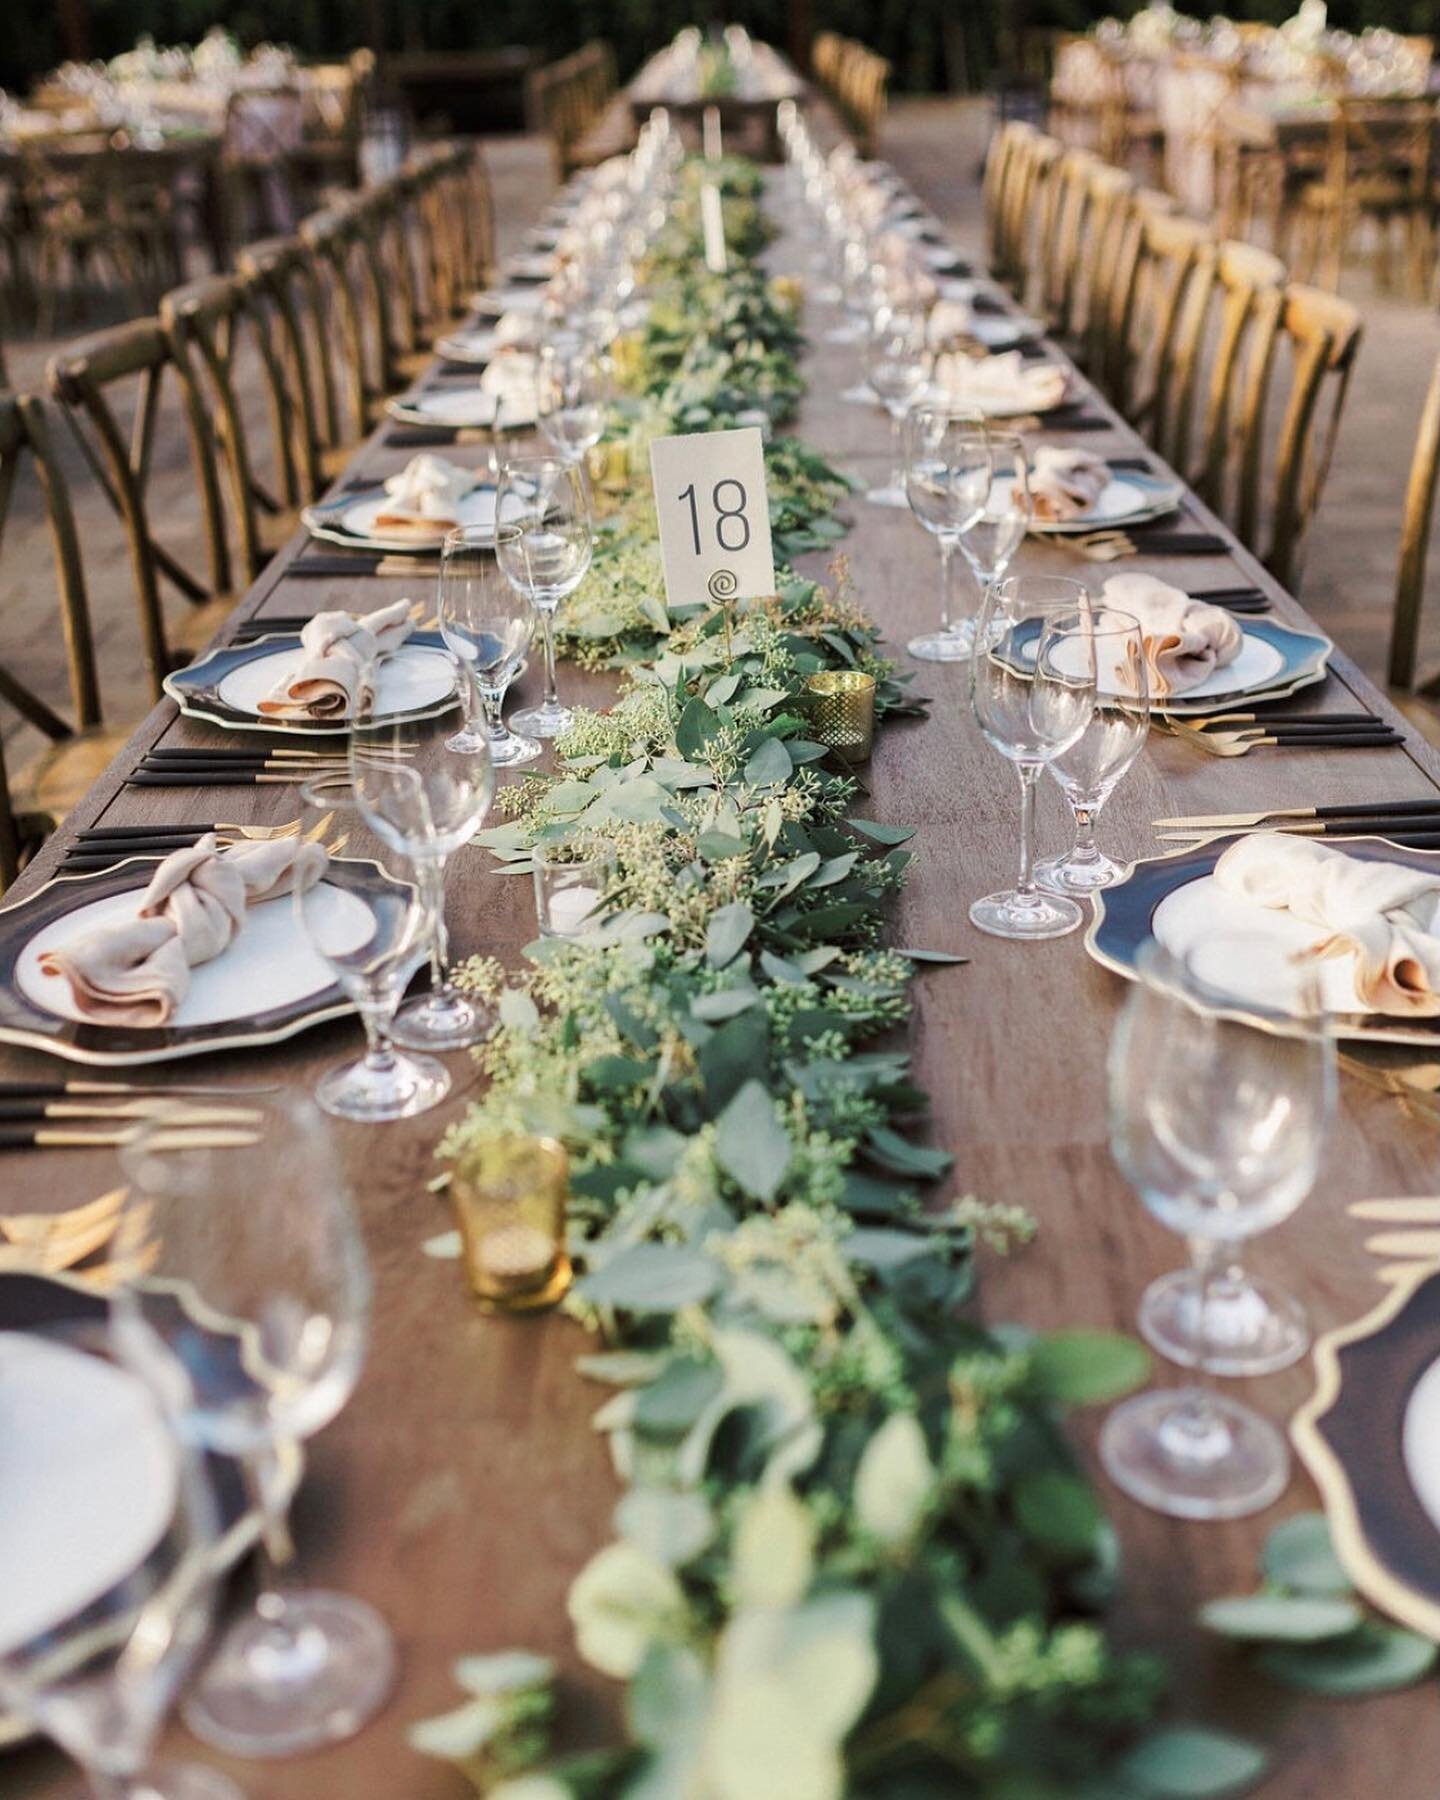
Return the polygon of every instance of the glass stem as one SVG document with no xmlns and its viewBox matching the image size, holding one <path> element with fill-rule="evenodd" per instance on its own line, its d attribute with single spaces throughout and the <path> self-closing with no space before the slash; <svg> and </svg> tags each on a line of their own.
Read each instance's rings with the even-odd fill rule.
<svg viewBox="0 0 1440 1800">
<path fill-rule="evenodd" d="M 1037 893 L 1033 870 L 1034 796 L 1041 769 L 1040 763 L 1026 762 L 1017 765 L 1021 784 L 1020 864 L 1015 896 L 1022 906 L 1031 906 L 1036 903 Z"/>
<path fill-rule="evenodd" d="M 438 993 L 443 993 L 447 986 L 446 972 L 448 965 L 448 935 L 445 919 L 445 891 L 446 859 L 428 858 L 415 864 L 416 871 L 429 917 L 430 934 L 430 966 L 433 988 Z"/>
<path fill-rule="evenodd" d="M 479 690 L 481 713 L 481 722 L 488 736 L 496 743 L 508 735 L 503 723 L 503 703 L 505 690 L 486 687 L 482 685 Z"/>
<path fill-rule="evenodd" d="M 1185 1390 L 1185 1399 L 1167 1422 L 1171 1452 L 1187 1461 L 1215 1462 L 1227 1453 L 1231 1440 L 1230 1428 L 1215 1406 L 1209 1391 L 1205 1386 L 1192 1385 Z M 1223 1246 L 1213 1240 L 1189 1238 L 1189 1244 L 1197 1296 L 1195 1372 L 1202 1382 L 1209 1373 L 1211 1337 L 1210 1330 L 1211 1297 L 1219 1277 L 1224 1254 Z"/>
<path fill-rule="evenodd" d="M 1095 820 L 1099 810 L 1098 804 L 1070 795 L 1069 799 L 1075 825 L 1075 837 L 1069 861 L 1076 864 L 1090 864 L 1098 861 L 1099 853 L 1095 841 Z"/>
<path fill-rule="evenodd" d="M 954 544 L 950 536 L 942 534 L 939 538 L 941 563 L 940 620 L 942 632 L 951 632 L 954 624 L 953 588 L 953 564 Z"/>
<path fill-rule="evenodd" d="M 891 463 L 890 486 L 904 489 L 904 476 L 902 464 L 903 447 L 902 442 L 902 413 L 892 406 L 887 409 L 889 413 L 891 449 Z"/>
<path fill-rule="evenodd" d="M 284 1511 L 276 1499 L 279 1486 L 279 1459 L 275 1448 L 268 1446 L 244 1458 L 242 1467 L 250 1501 L 260 1521 L 260 1533 L 255 1550 L 258 1591 L 256 1609 L 269 1623 L 283 1620 L 285 1606 L 279 1570 L 294 1561 L 295 1549 Z"/>
<path fill-rule="evenodd" d="M 547 606 L 541 610 L 545 686 L 544 703 L 548 708 L 558 706 L 553 620 L 554 614 L 553 608 Z"/>
</svg>

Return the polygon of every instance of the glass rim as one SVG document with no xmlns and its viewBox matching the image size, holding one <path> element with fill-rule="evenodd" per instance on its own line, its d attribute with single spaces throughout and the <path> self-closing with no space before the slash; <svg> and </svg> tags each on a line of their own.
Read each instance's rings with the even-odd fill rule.
<svg viewBox="0 0 1440 1800">
<path fill-rule="evenodd" d="M 456 525 L 447 532 L 441 544 L 441 557 L 463 549 L 494 551 L 503 537 L 508 542 L 522 536 L 522 527 L 515 520 L 502 520 L 498 518 L 491 524 Z"/>
</svg>

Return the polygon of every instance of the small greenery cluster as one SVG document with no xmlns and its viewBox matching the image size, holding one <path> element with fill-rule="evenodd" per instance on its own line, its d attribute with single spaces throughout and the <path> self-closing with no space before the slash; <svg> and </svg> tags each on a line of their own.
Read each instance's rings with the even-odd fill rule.
<svg viewBox="0 0 1440 1800">
<path fill-rule="evenodd" d="M 495 1003 L 500 1026 L 479 1052 L 486 1092 L 439 1146 L 448 1160 L 494 1133 L 544 1131 L 572 1154 L 571 1252 L 583 1273 L 566 1304 L 600 1335 L 579 1372 L 610 1391 L 596 1413 L 622 1487 L 611 1541 L 573 1582 L 568 1605 L 583 1660 L 626 1685 L 624 1744 L 543 1763 L 552 1668 L 517 1651 L 457 1664 L 461 1706 L 414 1729 L 415 1748 L 454 1760 L 495 1800 L 957 1800 L 1172 1800 L 1230 1791 L 1257 1753 L 1232 1739 L 1196 1730 L 1143 1731 L 1161 1687 L 1153 1660 L 1114 1650 L 1097 1618 L 1116 1581 L 1116 1542 L 1059 1424 L 1066 1406 L 1111 1399 L 1145 1378 L 1145 1354 L 1123 1337 L 984 1329 L 964 1317 L 977 1235 L 1002 1249 L 1033 1230 L 1023 1212 L 936 1193 L 953 1159 L 917 1136 L 927 1103 L 891 1033 L 908 1019 L 915 965 L 956 959 L 883 944 L 913 829 L 856 816 L 857 784 L 808 733 L 805 682 L 817 670 L 859 667 L 876 674 L 881 721 L 917 707 L 894 677 L 841 573 L 834 585 L 799 580 L 728 615 L 654 607 L 608 712 L 582 712 L 558 749 L 564 771 L 502 789 L 507 819 L 485 836 L 504 873 L 526 878 L 537 841 L 604 842 L 611 858 L 602 920 L 580 937 L 531 944 L 521 974 L 477 961 L 463 978 Z M 639 513 L 599 557 L 633 555 L 644 542 Z"/>
</svg>

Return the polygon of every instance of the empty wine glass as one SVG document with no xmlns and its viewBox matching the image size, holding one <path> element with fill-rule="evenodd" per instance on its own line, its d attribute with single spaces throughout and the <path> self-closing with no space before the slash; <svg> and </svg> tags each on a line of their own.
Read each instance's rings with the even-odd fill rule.
<svg viewBox="0 0 1440 1800">
<path fill-rule="evenodd" d="M 886 485 L 868 491 L 865 498 L 873 504 L 902 508 L 907 505 L 902 428 L 908 408 L 926 386 L 929 369 L 929 355 L 924 314 L 884 306 L 872 322 L 866 345 L 866 372 L 868 384 L 886 410 L 890 424 L 891 446 L 891 470 Z"/>
<path fill-rule="evenodd" d="M 554 457 L 516 457 L 505 464 L 499 490 L 499 517 L 519 527 L 517 534 L 497 541 L 497 558 L 505 578 L 534 608 L 542 626 L 545 692 L 541 704 L 516 714 L 513 724 L 519 730 L 542 739 L 560 736 L 571 724 L 572 712 L 558 701 L 555 670 L 554 617 L 561 601 L 576 589 L 590 566 L 593 530 L 588 492 L 582 467 Z"/>
<path fill-rule="evenodd" d="M 381 841 L 405 858 L 415 876 L 428 917 L 432 991 L 403 1007 L 394 1019 L 393 1038 L 410 1049 L 452 1050 L 476 1043 L 489 1022 L 484 1012 L 458 990 L 450 976 L 445 906 L 445 880 L 451 857 L 479 831 L 494 795 L 495 775 L 488 747 L 453 749 L 451 741 L 427 746 L 423 757 L 414 757 L 411 722 L 362 707 L 351 727 L 348 764 L 354 794 L 366 823 Z"/>
<path fill-rule="evenodd" d="M 372 1291 L 366 1255 L 335 1142 L 324 1119 L 305 1098 L 292 1093 L 253 1100 L 262 1116 L 253 1146 L 177 1149 L 161 1114 L 120 1155 L 129 1189 L 111 1249 L 112 1266 L 122 1274 L 143 1269 L 143 1279 L 120 1279 L 114 1306 L 116 1338 L 126 1358 L 168 1394 L 184 1376 L 173 1403 L 181 1432 L 199 1447 L 241 1459 L 263 1522 L 260 1591 L 253 1610 L 230 1627 L 184 1705 L 185 1721 L 202 1740 L 238 1755 L 282 1756 L 352 1736 L 388 1697 L 396 1666 L 391 1632 L 375 1609 L 349 1595 L 281 1586 L 274 1564 L 293 1555 L 285 1522 L 283 1453 L 331 1422 L 348 1402 L 364 1362 Z M 218 1331 L 244 1340 L 240 1367 L 206 1343 Z"/>
<path fill-rule="evenodd" d="M 1038 862 L 1035 872 L 1037 883 L 1049 892 L 1084 897 L 1116 881 L 1125 871 L 1095 845 L 1095 822 L 1108 797 L 1138 757 L 1149 730 L 1150 704 L 1143 632 L 1134 616 L 1112 608 L 1094 607 L 1088 615 L 1095 645 L 1097 680 L 1096 701 L 1091 723 L 1076 741 L 1047 764 L 1048 772 L 1064 793 L 1075 823 L 1074 845 L 1068 852 Z"/>
<path fill-rule="evenodd" d="M 1013 577 L 992 586 L 981 609 L 971 661 L 971 695 L 975 715 L 987 740 L 1016 766 L 1022 794 L 1020 867 L 1016 888 L 975 901 L 968 911 L 973 924 L 986 932 L 1007 938 L 1034 939 L 1064 935 L 1081 923 L 1081 908 L 1070 898 L 1042 894 L 1035 884 L 1032 870 L 1034 790 L 1044 764 L 1076 742 L 1091 721 L 1096 691 L 1095 644 L 1088 627 L 1089 595 L 1082 583 L 1061 578 Z"/>
<path fill-rule="evenodd" d="M 1325 1026 L 1314 965 L 1291 960 L 1277 976 L 1289 990 L 1276 1006 L 1245 1002 L 1250 1023 L 1223 1015 L 1231 1001 L 1157 943 L 1141 953 L 1136 982 L 1112 1039 L 1109 1066 L 1111 1148 L 1117 1163 L 1156 1220 L 1185 1236 L 1196 1252 L 1197 1371 L 1212 1372 L 1208 1326 L 1212 1286 L 1229 1247 L 1290 1217 L 1314 1184 L 1334 1093 L 1333 1046 Z M 1236 1518 L 1260 1510 L 1280 1495 L 1288 1478 L 1288 1454 L 1282 1432 L 1246 1406 L 1195 1386 L 1143 1393 L 1119 1406 L 1106 1421 L 1099 1444 L 1103 1464 L 1114 1480 L 1140 1502 L 1176 1517 Z"/>
<path fill-rule="evenodd" d="M 990 491 L 982 508 L 960 535 L 961 549 L 978 585 L 981 604 L 990 588 L 1005 576 L 1013 557 L 1028 529 L 1032 518 L 1028 457 L 1021 436 L 991 429 L 989 439 L 993 476 Z"/>
<path fill-rule="evenodd" d="M 1203 1364 L 1211 1375 L 1241 1377 L 1272 1373 L 1301 1359 L 1310 1343 L 1310 1329 L 1304 1306 L 1277 1281 L 1252 1274 L 1243 1266 L 1236 1237 L 1217 1261 L 1210 1258 L 1205 1243 L 1193 1238 L 1189 1244 L 1191 1267 L 1156 1278 L 1142 1296 L 1139 1318 L 1142 1335 L 1167 1358 L 1186 1368 Z M 1255 995 L 1237 993 L 1236 971 L 1254 963 L 1254 941 L 1222 932 L 1208 934 L 1182 958 L 1190 984 L 1218 1009 L 1268 1017 L 1300 1010 L 1302 1017 L 1320 1017 L 1317 998 L 1304 985 L 1304 974 L 1287 963 L 1266 969 L 1261 1007 L 1254 1006 Z M 1201 1269 L 1209 1272 L 1202 1305 Z"/>
<path fill-rule="evenodd" d="M 592 344 L 581 342 L 571 345 L 545 344 L 540 354 L 537 377 L 537 393 L 540 424 L 546 438 L 557 455 L 579 463 L 603 436 L 614 376 L 610 357 Z"/>
<path fill-rule="evenodd" d="M 118 1364 L 116 1338 L 99 1323 L 0 1335 L 0 1410 L 4 1416 L 7 1465 L 13 1480 L 36 1453 L 51 1496 L 63 1485 L 63 1545 L 57 1546 L 57 1521 L 41 1504 L 7 1508 L 0 1555 L 0 1704 L 55 1740 L 85 1771 L 97 1800 L 243 1800 L 238 1787 L 218 1772 L 192 1764 L 151 1763 L 150 1754 L 161 1724 L 208 1634 L 219 1574 L 217 1509 L 200 1455 L 180 1442 L 153 1386 Z M 63 1417 L 43 1416 L 43 1397 L 64 1407 Z M 102 1591 L 88 1589 L 85 1571 L 94 1565 Z M 58 1616 L 51 1616 L 56 1592 L 65 1593 Z M 128 1497 L 123 1515 L 115 1514 L 121 1492 Z"/>
<path fill-rule="evenodd" d="M 376 1122 L 411 1116 L 435 1106 L 449 1092 L 450 1078 L 444 1066 L 430 1057 L 397 1053 L 392 1036 L 394 1016 L 407 983 L 425 957 L 430 921 L 418 887 L 403 865 L 392 874 L 375 866 L 374 880 L 363 893 L 337 890 L 324 881 L 295 891 L 294 906 L 302 933 L 359 1011 L 368 1040 L 364 1059 L 326 1072 L 314 1090 L 319 1105 L 336 1116 L 362 1122 Z M 327 829 L 333 821 L 353 839 L 366 824 L 352 783 L 333 777 L 320 777 L 302 787 L 302 830 Z M 394 780 L 420 781 L 413 769 L 402 765 Z"/>
<path fill-rule="evenodd" d="M 990 492 L 993 470 L 988 437 L 980 414 L 942 402 L 919 401 L 912 405 L 905 419 L 905 494 L 913 514 L 939 544 L 941 563 L 940 630 L 912 638 L 906 646 L 910 654 L 924 660 L 953 661 L 969 658 L 974 630 L 973 618 L 957 619 L 953 575 L 954 552 L 963 532 L 976 520 Z"/>
<path fill-rule="evenodd" d="M 492 534 L 487 528 L 463 527 L 449 533 L 442 547 L 439 580 L 438 622 L 445 643 L 457 659 L 464 679 L 466 725 L 446 742 L 448 752 L 489 755 L 494 767 L 514 767 L 533 761 L 543 752 L 539 740 L 511 733 L 503 719 L 504 694 L 522 669 L 535 631 L 535 612 L 502 575 L 497 564 L 496 544 L 519 532 L 516 526 L 501 523 Z"/>
</svg>

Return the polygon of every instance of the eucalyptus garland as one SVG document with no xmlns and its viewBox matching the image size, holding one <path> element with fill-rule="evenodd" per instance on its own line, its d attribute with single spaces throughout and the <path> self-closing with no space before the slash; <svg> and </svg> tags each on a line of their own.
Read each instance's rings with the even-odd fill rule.
<svg viewBox="0 0 1440 1800">
<path fill-rule="evenodd" d="M 454 1761 L 499 1800 L 838 1800 L 842 1794 L 884 1800 L 1118 1800 L 1216 1792 L 1233 1777 L 1235 1741 L 1195 1730 L 1137 1734 L 1156 1706 L 1161 1674 L 1151 1658 L 1114 1651 L 1095 1617 L 1116 1580 L 1116 1542 L 1058 1424 L 1065 1405 L 1113 1398 L 1145 1376 L 1144 1354 L 1126 1338 L 983 1329 L 963 1316 L 977 1233 L 1001 1247 L 1031 1234 L 1023 1212 L 940 1195 L 953 1159 L 917 1136 L 926 1105 L 899 1042 L 917 963 L 954 959 L 883 942 L 914 828 L 857 817 L 858 785 L 808 734 L 804 684 L 818 670 L 859 667 L 877 676 L 881 719 L 915 709 L 846 583 L 784 578 L 776 597 L 719 613 L 665 607 L 644 502 L 616 506 L 571 637 L 624 667 L 615 706 L 581 714 L 558 749 L 564 772 L 502 789 L 508 818 L 485 836 L 505 875 L 526 876 L 537 840 L 603 838 L 614 856 L 603 921 L 581 938 L 531 944 L 522 974 L 476 961 L 464 979 L 497 1006 L 498 1030 L 478 1052 L 487 1090 L 439 1147 L 448 1159 L 490 1134 L 522 1130 L 561 1137 L 573 1158 L 572 1251 L 584 1273 L 567 1304 L 599 1334 L 578 1373 L 610 1392 L 595 1414 L 622 1487 L 611 1541 L 576 1578 L 568 1602 L 582 1658 L 627 1686 L 623 1745 L 546 1764 L 553 1668 L 523 1650 L 465 1659 L 455 1668 L 465 1703 L 412 1729 L 415 1748 Z M 701 274 L 691 171 L 649 277 L 652 320 L 630 357 L 631 423 L 692 429 L 701 389 L 706 427 L 760 410 L 778 424 L 797 393 L 798 316 L 755 261 L 766 238 L 753 168 L 726 165 L 726 215 L 737 266 L 723 283 Z M 839 495 L 814 452 L 787 438 L 772 446 L 772 467 L 797 469 L 792 530 L 814 532 Z"/>
</svg>

